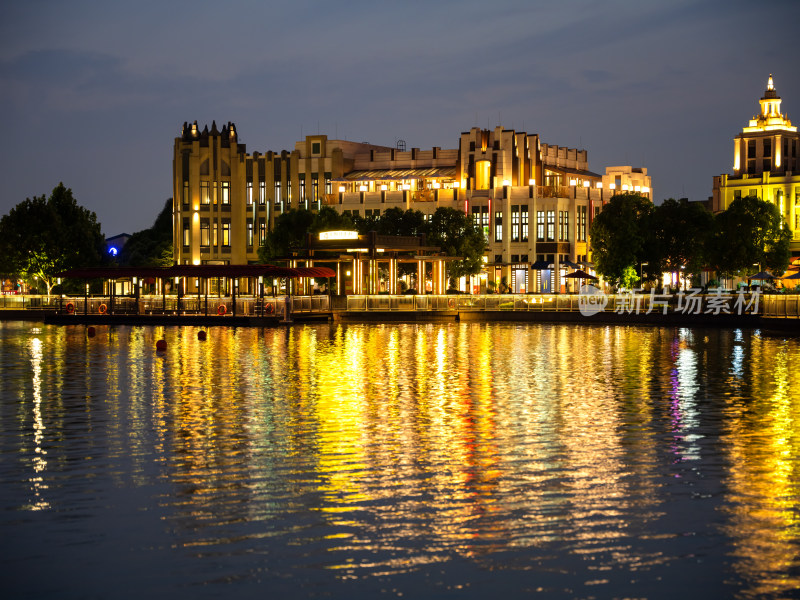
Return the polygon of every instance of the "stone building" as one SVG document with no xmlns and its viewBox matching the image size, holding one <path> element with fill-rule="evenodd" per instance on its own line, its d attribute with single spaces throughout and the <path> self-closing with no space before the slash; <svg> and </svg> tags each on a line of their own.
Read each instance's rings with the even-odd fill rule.
<svg viewBox="0 0 800 600">
<path fill-rule="evenodd" d="M 791 246 L 793 255 L 800 254 L 800 155 L 800 136 L 788 117 L 781 112 L 781 99 L 775 88 L 772 75 L 769 75 L 766 91 L 760 100 L 760 110 L 734 139 L 733 173 L 715 176 L 713 180 L 712 207 L 715 212 L 725 210 L 735 198 L 752 195 L 776 204 L 793 234 Z"/>
<path fill-rule="evenodd" d="M 458 287 L 469 292 L 485 291 L 488 282 L 506 282 L 513 292 L 548 292 L 568 289 L 567 272 L 577 268 L 591 268 L 588 235 L 591 221 L 615 192 L 636 191 L 652 199 L 651 181 L 645 168 L 608 167 L 604 175 L 589 171 L 586 151 L 541 143 L 538 135 L 500 128 L 492 129 L 473 128 L 459 136 L 457 148 L 406 149 L 403 141 L 392 147 L 330 139 L 323 135 L 311 135 L 296 143 L 293 151 L 247 153 L 233 123 L 199 130 L 197 123 L 185 124 L 174 145 L 175 260 L 180 264 L 244 264 L 256 262 L 258 250 L 278 214 L 291 208 L 331 206 L 342 213 L 376 217 L 389 208 L 414 209 L 431 216 L 439 206 L 466 211 L 482 229 L 487 240 L 484 271 Z"/>
</svg>

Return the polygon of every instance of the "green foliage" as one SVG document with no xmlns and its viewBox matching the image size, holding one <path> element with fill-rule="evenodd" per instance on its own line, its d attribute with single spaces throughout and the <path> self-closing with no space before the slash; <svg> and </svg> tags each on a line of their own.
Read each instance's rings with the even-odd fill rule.
<svg viewBox="0 0 800 600">
<path fill-rule="evenodd" d="M 119 264 L 127 266 L 168 266 L 173 264 L 172 200 L 168 199 L 151 228 L 134 233 L 122 249 L 118 257 Z"/>
<path fill-rule="evenodd" d="M 267 234 L 265 243 L 259 250 L 259 260 L 265 263 L 289 256 L 293 251 L 303 254 L 307 246 L 307 234 L 328 230 L 352 230 L 354 226 L 352 219 L 348 216 L 340 214 L 333 208 L 325 206 L 318 213 L 303 208 L 293 209 L 283 213 L 276 218 L 272 230 Z"/>
<path fill-rule="evenodd" d="M 644 269 L 648 279 L 656 279 L 664 272 L 678 272 L 683 266 L 690 272 L 697 272 L 704 266 L 707 241 L 712 230 L 713 216 L 701 203 L 689 202 L 685 199 L 667 199 L 660 205 L 655 207 L 652 217 L 651 239 L 647 246 L 647 264 Z"/>
<path fill-rule="evenodd" d="M 790 233 L 775 205 L 754 196 L 735 199 L 726 210 L 716 215 L 712 234 L 709 238 L 706 250 L 709 265 L 722 275 L 743 274 L 755 273 L 759 268 L 765 268 L 779 275 L 785 271 L 789 263 L 791 254 L 789 249 Z"/>
<path fill-rule="evenodd" d="M 451 208 L 441 207 L 436 210 L 428 224 L 427 231 L 427 244 L 434 246 L 439 246 L 446 255 L 462 257 L 458 260 L 448 263 L 448 272 L 451 277 L 458 277 L 480 273 L 482 265 L 482 259 L 486 244 L 483 233 L 464 212 Z"/>
<path fill-rule="evenodd" d="M 59 183 L 48 198 L 44 196 L 25 199 L 0 220 L 0 271 L 10 275 L 19 275 L 32 282 L 35 276 L 47 285 L 47 294 L 51 292 L 57 274 L 67 269 L 101 265 L 104 259 L 105 240 L 95 214 L 77 204 L 70 189 Z"/>
<path fill-rule="evenodd" d="M 653 238 L 650 232 L 651 222 L 654 212 L 654 207 L 651 201 L 638 193 L 626 193 L 613 196 L 610 201 L 593 221 L 590 232 L 592 254 L 597 272 L 613 283 L 622 286 L 629 277 L 629 269 L 637 270 L 638 265 L 648 261 L 649 256 L 653 254 Z"/>
</svg>

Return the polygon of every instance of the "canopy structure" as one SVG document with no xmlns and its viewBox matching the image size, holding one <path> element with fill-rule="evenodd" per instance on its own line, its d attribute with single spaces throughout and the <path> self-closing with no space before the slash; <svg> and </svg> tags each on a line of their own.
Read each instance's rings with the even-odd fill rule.
<svg viewBox="0 0 800 600">
<path fill-rule="evenodd" d="M 540 260 L 531 264 L 531 270 L 547 270 L 552 268 L 553 266 L 551 262 L 544 260 Z"/>
<path fill-rule="evenodd" d="M 573 262 L 569 260 L 561 261 L 561 265 L 564 266 L 575 269 L 580 269 L 582 265 Z"/>
<path fill-rule="evenodd" d="M 565 278 L 588 279 L 593 280 L 597 280 L 598 278 L 585 272 L 585 271 L 579 269 L 573 272 L 566 275 Z"/>
<path fill-rule="evenodd" d="M 800 279 L 800 271 L 797 271 L 792 274 L 783 276 L 781 279 L 790 280 L 795 280 Z"/>
<path fill-rule="evenodd" d="M 98 267 L 71 269 L 58 274 L 61 278 L 86 279 L 119 279 L 135 277 L 146 278 L 159 278 L 164 279 L 178 277 L 217 278 L 265 277 L 280 278 L 335 277 L 337 272 L 327 267 L 280 267 L 269 265 L 207 265 L 175 265 L 168 267 Z"/>
<path fill-rule="evenodd" d="M 765 281 L 775 279 L 777 278 L 770 273 L 763 271 L 760 272 L 755 274 L 748 277 L 749 280 L 756 280 Z"/>
</svg>

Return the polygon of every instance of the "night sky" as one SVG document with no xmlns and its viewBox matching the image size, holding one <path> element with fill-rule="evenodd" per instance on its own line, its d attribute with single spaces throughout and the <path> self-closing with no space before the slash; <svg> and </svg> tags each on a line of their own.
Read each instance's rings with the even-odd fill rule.
<svg viewBox="0 0 800 600">
<path fill-rule="evenodd" d="M 630 164 L 649 168 L 657 202 L 670 196 L 702 200 L 711 195 L 712 176 L 732 170 L 733 138 L 756 112 L 770 72 L 787 114 L 800 126 L 800 75 L 797 68 L 797 29 L 800 24 L 800 2 L 795 0 L 645 1 L 403 1 L 389 2 L 233 1 L 105 2 L 32 0 L 0 3 L 0 107 L 4 132 L 0 157 L 0 216 L 27 197 L 49 193 L 62 180 L 81 204 L 96 212 L 107 236 L 149 228 L 166 199 L 172 195 L 172 144 L 184 121 L 221 125 L 232 120 L 248 152 L 291 149 L 301 136 L 314 133 L 390 146 L 403 138 L 409 148 L 456 148 L 459 134 L 474 126 L 502 126 L 539 134 L 543 142 L 587 149 L 590 169 L 601 174 L 608 165 Z"/>
</svg>

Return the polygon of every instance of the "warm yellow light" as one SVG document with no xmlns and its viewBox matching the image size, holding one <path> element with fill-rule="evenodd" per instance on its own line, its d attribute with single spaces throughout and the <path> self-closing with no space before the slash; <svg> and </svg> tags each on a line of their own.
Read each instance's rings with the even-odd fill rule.
<svg viewBox="0 0 800 600">
<path fill-rule="evenodd" d="M 339 240 L 358 239 L 358 231 L 352 231 L 340 230 L 338 231 L 325 231 L 319 233 L 319 241 Z"/>
<path fill-rule="evenodd" d="M 381 187 L 381 191 L 386 191 L 388 188 L 389 187 L 385 184 L 382 184 Z"/>
<path fill-rule="evenodd" d="M 642 189 L 643 192 L 648 193 L 650 192 L 650 188 L 648 186 L 644 186 Z"/>
<path fill-rule="evenodd" d="M 352 273 L 348 270 L 347 272 L 346 270 L 346 276 L 350 276 L 351 274 Z"/>
<path fill-rule="evenodd" d="M 504 179 L 502 183 L 503 186 L 510 186 L 511 184 L 510 180 Z"/>
<path fill-rule="evenodd" d="M 402 188 L 404 189 L 402 190 L 410 190 L 410 185 L 408 184 L 403 184 Z"/>
<path fill-rule="evenodd" d="M 635 186 L 634 187 L 634 191 L 637 192 L 641 191 L 641 186 L 637 185 Z"/>
<path fill-rule="evenodd" d="M 584 181 L 583 186 L 583 187 L 588 188 L 590 187 L 590 182 L 588 181 Z"/>
<path fill-rule="evenodd" d="M 603 186 L 602 182 L 597 182 L 596 184 L 596 188 L 598 189 L 602 189 L 603 187 Z"/>
<path fill-rule="evenodd" d="M 369 250 L 366 248 L 349 248 L 346 250 L 348 253 L 355 252 L 366 252 Z"/>
<path fill-rule="evenodd" d="M 623 184 L 622 186 L 622 190 L 625 191 L 627 191 L 629 188 L 628 184 Z"/>
<path fill-rule="evenodd" d="M 442 188 L 441 187 L 441 184 L 437 181 L 433 183 L 433 188 L 438 189 Z"/>
<path fill-rule="evenodd" d="M 338 187 L 338 191 L 341 193 L 343 193 L 345 190 L 345 186 L 341 185 Z"/>
<path fill-rule="evenodd" d="M 453 188 L 456 189 L 458 189 L 460 187 L 460 183 L 458 182 L 454 182 L 453 184 Z"/>
<path fill-rule="evenodd" d="M 569 181 L 569 185 L 572 186 L 576 186 L 577 184 L 577 180 L 575 179 L 570 179 Z"/>
<path fill-rule="evenodd" d="M 529 185 L 532 186 L 536 185 L 536 183 L 535 179 L 529 179 Z"/>
<path fill-rule="evenodd" d="M 362 185 L 359 186 L 359 191 L 362 192 L 366 192 L 368 188 L 367 187 L 367 186 L 362 184 Z"/>
<path fill-rule="evenodd" d="M 200 260 L 198 259 L 194 259 L 193 261 L 193 265 L 198 265 L 200 264 Z"/>
<path fill-rule="evenodd" d="M 609 185 L 609 189 L 611 190 L 615 190 L 616 188 L 616 184 L 612 184 L 614 183 L 610 184 Z"/>
</svg>

